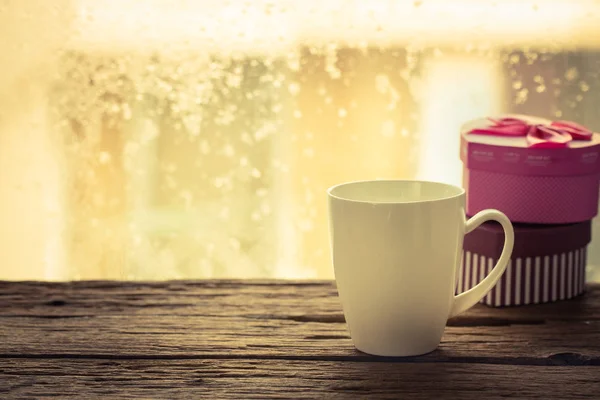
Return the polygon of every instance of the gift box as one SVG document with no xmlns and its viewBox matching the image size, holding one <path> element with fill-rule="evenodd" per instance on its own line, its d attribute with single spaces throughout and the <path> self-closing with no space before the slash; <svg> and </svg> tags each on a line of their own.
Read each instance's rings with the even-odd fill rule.
<svg viewBox="0 0 600 400">
<path fill-rule="evenodd" d="M 591 238 L 591 221 L 585 221 L 577 224 L 554 225 L 513 224 L 515 236 L 514 248 L 510 262 L 505 272 L 492 290 L 480 301 L 491 306 L 507 306 L 542 303 L 571 298 L 583 293 L 585 282 L 586 250 Z M 489 274 L 500 256 L 504 241 L 504 233 L 501 226 L 496 222 L 486 222 L 464 237 L 462 262 L 457 279 L 456 293 L 461 293 L 473 287 Z"/>
<path fill-rule="evenodd" d="M 461 159 L 463 163 L 463 185 L 467 194 L 466 213 L 472 215 L 489 207 L 503 212 L 514 222 L 548 224 L 564 224 L 590 220 L 597 215 L 600 171 L 600 135 L 572 122 L 552 121 L 528 116 L 517 115 L 498 118 L 488 118 L 471 121 L 463 126 L 461 132 Z"/>
</svg>

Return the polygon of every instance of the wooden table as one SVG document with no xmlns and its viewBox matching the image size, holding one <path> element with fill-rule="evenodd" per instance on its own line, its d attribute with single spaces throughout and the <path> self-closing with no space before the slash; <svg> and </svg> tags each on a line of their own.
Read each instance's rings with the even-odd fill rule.
<svg viewBox="0 0 600 400">
<path fill-rule="evenodd" d="M 348 336 L 334 284 L 330 282 L 187 281 L 156 283 L 82 282 L 61 284 L 0 282 L 0 399 L 54 396 L 88 399 L 97 398 L 204 398 L 208 399 L 283 398 L 427 398 L 444 397 L 462 399 L 519 398 L 600 398 L 600 286 L 590 286 L 587 293 L 578 299 L 547 305 L 500 309 L 479 306 L 450 321 L 439 349 L 423 357 L 387 359 L 366 355 L 355 350 Z"/>
</svg>

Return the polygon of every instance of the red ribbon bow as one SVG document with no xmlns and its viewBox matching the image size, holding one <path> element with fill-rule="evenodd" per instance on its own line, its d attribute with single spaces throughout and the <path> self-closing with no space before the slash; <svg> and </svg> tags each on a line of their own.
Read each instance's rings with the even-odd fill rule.
<svg viewBox="0 0 600 400">
<path fill-rule="evenodd" d="M 560 148 L 567 147 L 570 140 L 581 140 L 588 141 L 592 139 L 592 131 L 576 123 L 569 121 L 554 121 L 549 124 L 533 123 L 527 121 L 527 120 L 515 117 L 504 117 L 499 119 L 487 118 L 494 124 L 488 127 L 472 129 L 469 133 L 475 134 L 518 137 L 525 136 L 530 148 Z"/>
</svg>

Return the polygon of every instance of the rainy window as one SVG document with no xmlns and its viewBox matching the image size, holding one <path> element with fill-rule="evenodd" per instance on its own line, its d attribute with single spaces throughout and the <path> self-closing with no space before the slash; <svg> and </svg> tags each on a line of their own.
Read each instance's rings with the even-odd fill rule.
<svg viewBox="0 0 600 400">
<path fill-rule="evenodd" d="M 193 1 L 33 0 L 0 4 L 0 49 L 4 57 L 0 71 L 0 246 L 5 262 L 15 267 L 0 269 L 1 279 L 163 279 L 186 278 L 332 278 L 325 198 L 325 188 L 342 181 L 379 178 L 430 179 L 461 185 L 457 130 L 464 120 L 499 112 L 518 112 L 574 120 L 600 131 L 599 97 L 600 76 L 599 3 L 584 1 L 384 0 L 356 2 L 303 0 Z M 589 250 L 590 264 L 600 263 L 600 245 L 594 243 Z"/>
</svg>

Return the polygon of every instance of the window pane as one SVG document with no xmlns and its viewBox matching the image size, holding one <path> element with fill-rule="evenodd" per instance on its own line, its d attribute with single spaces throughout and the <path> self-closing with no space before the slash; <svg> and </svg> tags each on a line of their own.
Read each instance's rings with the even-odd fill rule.
<svg viewBox="0 0 600 400">
<path fill-rule="evenodd" d="M 0 49 L 7 57 L 1 68 L 0 161 L 0 247 L 6 261 L 0 269 L 1 279 L 151 279 L 223 277 L 333 278 L 330 262 L 325 189 L 342 181 L 379 178 L 430 179 L 461 185 L 462 169 L 458 153 L 458 127 L 467 119 L 502 112 L 516 112 L 577 121 L 599 131 L 600 117 L 597 112 L 600 63 L 599 6 L 598 2 L 453 0 L 347 2 L 343 1 L 160 1 L 64 0 L 52 1 L 9 2 L 0 7 Z M 600 243 L 595 239 L 588 252 L 591 267 L 600 263 Z"/>
</svg>

